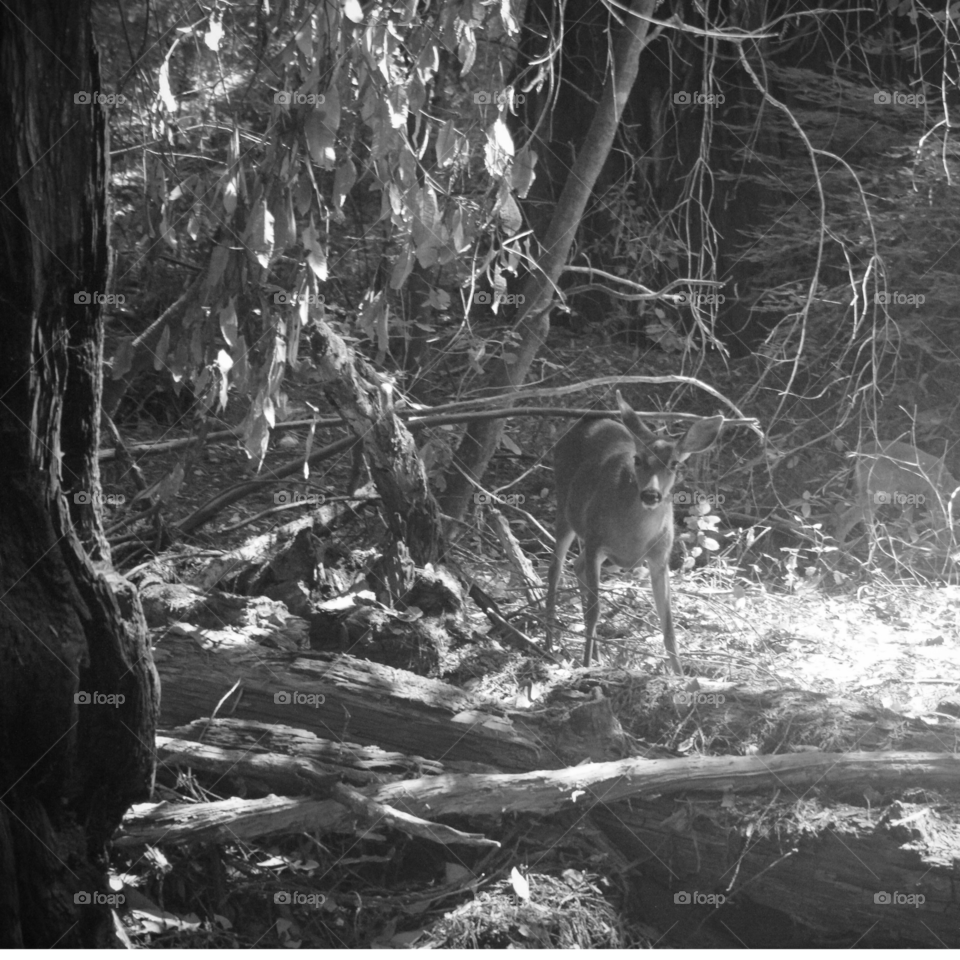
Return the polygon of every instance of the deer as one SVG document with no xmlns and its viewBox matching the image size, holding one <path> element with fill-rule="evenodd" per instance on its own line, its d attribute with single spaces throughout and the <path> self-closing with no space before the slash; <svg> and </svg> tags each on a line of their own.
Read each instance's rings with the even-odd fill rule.
<svg viewBox="0 0 960 960">
<path fill-rule="evenodd" d="M 938 542 L 942 542 L 943 534 L 952 528 L 952 498 L 960 489 L 960 484 L 948 471 L 944 461 L 903 441 L 880 441 L 866 444 L 854 454 L 855 503 L 839 517 L 835 538 L 842 548 L 853 526 L 862 521 L 871 534 L 876 523 L 876 508 L 885 504 L 893 504 L 904 508 L 922 504 L 927 505 L 931 526 L 936 534 Z"/>
<path fill-rule="evenodd" d="M 554 458 L 557 504 L 556 543 L 548 576 L 546 650 L 551 650 L 555 625 L 556 594 L 567 553 L 575 537 L 580 541 L 580 553 L 574 565 L 582 601 L 585 623 L 584 667 L 592 663 L 600 607 L 599 594 L 600 568 L 605 559 L 630 570 L 643 563 L 648 565 L 653 596 L 671 668 L 676 674 L 683 674 L 671 614 L 668 564 L 674 537 L 673 490 L 679 466 L 692 455 L 711 449 L 719 438 L 724 422 L 723 415 L 697 421 L 676 443 L 651 432 L 617 390 L 616 397 L 621 419 L 579 420 L 556 445 Z"/>
</svg>

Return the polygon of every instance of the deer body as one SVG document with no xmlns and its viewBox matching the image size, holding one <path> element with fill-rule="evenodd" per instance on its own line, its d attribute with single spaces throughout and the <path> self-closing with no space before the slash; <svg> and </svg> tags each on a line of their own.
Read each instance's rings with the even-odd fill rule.
<svg viewBox="0 0 960 960">
<path fill-rule="evenodd" d="M 931 521 L 938 531 L 938 537 L 950 527 L 948 504 L 960 485 L 949 472 L 942 460 L 901 441 L 881 441 L 865 444 L 857 454 L 854 474 L 856 503 L 842 514 L 838 522 L 836 539 L 842 546 L 851 529 L 860 521 L 872 529 L 875 523 L 875 512 L 877 507 L 887 503 L 902 505 L 925 504 L 928 508 Z"/>
<path fill-rule="evenodd" d="M 648 429 L 617 391 L 621 420 L 581 420 L 558 442 L 555 452 L 557 504 L 556 545 L 549 573 L 547 600 L 547 650 L 552 644 L 557 589 L 566 555 L 575 536 L 581 541 L 581 551 L 575 565 L 584 610 L 585 630 L 584 665 L 589 665 L 593 657 L 596 627 L 599 617 L 599 585 L 601 564 L 607 558 L 620 567 L 633 568 L 642 563 L 648 564 L 655 606 L 661 621 L 665 646 L 674 672 L 682 673 L 671 616 L 668 566 L 674 535 L 672 491 L 679 465 L 691 455 L 711 448 L 719 437 L 723 416 L 697 422 L 678 443 L 662 439 Z"/>
</svg>

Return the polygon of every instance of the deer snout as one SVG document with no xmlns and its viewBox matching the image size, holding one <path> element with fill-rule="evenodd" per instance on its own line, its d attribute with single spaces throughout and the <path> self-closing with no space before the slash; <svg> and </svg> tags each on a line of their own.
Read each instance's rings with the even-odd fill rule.
<svg viewBox="0 0 960 960">
<path fill-rule="evenodd" d="M 654 508 L 660 505 L 663 500 L 663 496 L 661 492 L 658 488 L 646 488 L 640 492 L 640 499 L 643 506 L 650 508 Z"/>
</svg>

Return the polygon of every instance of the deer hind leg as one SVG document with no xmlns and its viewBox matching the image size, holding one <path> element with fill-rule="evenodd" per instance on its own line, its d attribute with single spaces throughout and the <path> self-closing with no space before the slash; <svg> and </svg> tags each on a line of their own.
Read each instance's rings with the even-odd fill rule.
<svg viewBox="0 0 960 960">
<path fill-rule="evenodd" d="M 548 575 L 548 587 L 546 605 L 546 613 L 545 650 L 551 651 L 554 637 L 557 631 L 556 616 L 556 603 L 558 586 L 563 572 L 563 564 L 569 549 L 576 534 L 571 527 L 565 526 L 557 531 L 556 544 Z"/>
<path fill-rule="evenodd" d="M 840 515 L 836 529 L 835 538 L 840 546 L 843 546 L 850 532 L 856 524 L 862 521 L 865 526 L 872 526 L 872 510 L 868 521 L 867 510 L 858 502 Z"/>
<path fill-rule="evenodd" d="M 603 562 L 603 556 L 594 544 L 583 542 L 580 555 L 574 565 L 580 589 L 585 623 L 584 666 L 590 666 L 594 655 L 596 631 L 600 610 L 599 588 L 601 567 Z"/>
</svg>

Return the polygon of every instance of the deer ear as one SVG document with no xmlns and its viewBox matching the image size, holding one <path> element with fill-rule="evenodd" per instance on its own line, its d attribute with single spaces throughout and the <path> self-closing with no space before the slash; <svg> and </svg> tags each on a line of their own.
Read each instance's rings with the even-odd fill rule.
<svg viewBox="0 0 960 960">
<path fill-rule="evenodd" d="M 633 435 L 646 444 L 654 443 L 658 438 L 656 434 L 648 429 L 634 410 L 624 400 L 619 390 L 616 390 L 616 397 L 622 422 Z"/>
<path fill-rule="evenodd" d="M 703 452 L 711 448 L 718 441 L 724 422 L 724 416 L 717 416 L 712 418 L 700 420 L 693 424 L 677 445 L 677 459 L 682 462 L 693 454 Z"/>
</svg>

